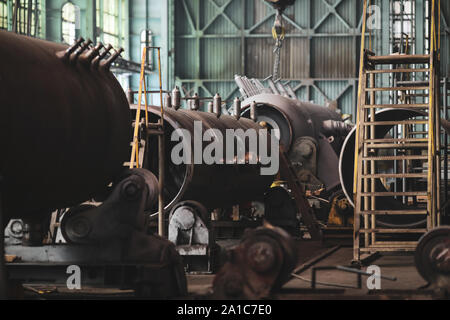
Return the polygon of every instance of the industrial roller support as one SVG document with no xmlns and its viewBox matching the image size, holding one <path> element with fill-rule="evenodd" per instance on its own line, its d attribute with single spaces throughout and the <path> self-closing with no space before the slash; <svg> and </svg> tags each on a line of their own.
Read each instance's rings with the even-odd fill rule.
<svg viewBox="0 0 450 320">
<path fill-rule="evenodd" d="M 270 226 L 264 227 L 253 230 L 247 230 L 239 246 L 228 252 L 228 260 L 217 274 L 213 283 L 213 299 L 231 299 L 235 300 L 246 299 L 253 300 L 267 298 L 273 293 L 280 289 L 290 278 L 290 274 L 295 267 L 297 262 L 297 249 L 294 241 L 283 229 Z"/>
<path fill-rule="evenodd" d="M 86 205 L 75 208 L 70 210 L 64 215 L 60 226 L 63 237 L 68 243 L 77 244 L 95 244 L 107 242 L 113 238 L 126 239 L 135 230 L 145 232 L 145 220 L 144 211 L 149 209 L 156 203 L 158 191 L 158 182 L 155 176 L 150 172 L 144 169 L 133 169 L 125 173 L 116 185 L 114 185 L 112 191 L 106 200 L 99 207 Z M 129 248 L 130 253 L 134 248 Z"/>
<path fill-rule="evenodd" d="M 64 216 L 60 226 L 63 237 L 68 243 L 63 245 L 34 247 L 26 247 L 18 245 L 6 246 L 7 254 L 17 256 L 32 268 L 32 264 L 37 263 L 41 265 L 46 264 L 50 268 L 55 264 L 68 263 L 80 266 L 82 273 L 91 274 L 95 269 L 97 274 L 105 273 L 103 280 L 106 284 L 135 289 L 136 295 L 142 297 L 158 298 L 179 297 L 186 295 L 186 281 L 182 262 L 172 243 L 155 235 L 148 235 L 146 231 L 145 211 L 153 207 L 156 203 L 158 191 L 158 182 L 155 176 L 145 169 L 135 169 L 125 172 L 119 180 L 113 186 L 109 197 L 98 207 L 84 205 L 68 212 Z M 38 281 L 41 275 L 33 269 L 23 274 L 21 264 L 7 264 L 12 280 L 33 280 Z M 46 277 L 55 277 L 56 282 L 61 275 L 58 271 Z M 118 277 L 107 278 L 106 274 L 115 272 Z M 87 276 L 83 281 L 89 282 Z M 48 253 L 42 255 L 42 250 Z"/>
<path fill-rule="evenodd" d="M 211 225 L 211 221 L 209 212 L 201 203 L 194 201 L 184 201 L 177 204 L 171 211 L 169 217 L 168 240 L 175 244 L 178 252 L 182 257 L 184 261 L 185 268 L 187 272 L 203 272 L 207 273 L 214 272 L 217 251 L 218 247 L 216 244 Z"/>
<path fill-rule="evenodd" d="M 417 246 L 415 254 L 415 261 L 416 267 L 421 276 L 425 279 L 432 288 L 449 297 L 450 295 L 450 226 L 443 226 L 432 230 L 422 236 Z"/>
</svg>

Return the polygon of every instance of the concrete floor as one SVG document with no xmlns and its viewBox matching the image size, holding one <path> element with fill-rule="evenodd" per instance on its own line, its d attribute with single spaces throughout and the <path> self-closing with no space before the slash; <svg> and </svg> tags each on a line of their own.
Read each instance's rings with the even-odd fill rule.
<svg viewBox="0 0 450 320">
<path fill-rule="evenodd" d="M 380 266 L 382 276 L 396 277 L 397 281 L 381 280 L 381 290 L 370 291 L 367 287 L 367 276 L 362 276 L 362 289 L 352 289 L 321 285 L 317 285 L 315 290 L 312 290 L 310 282 L 294 278 L 284 285 L 282 291 L 274 295 L 273 299 L 429 299 L 433 298 L 433 292 L 428 290 L 417 290 L 421 287 L 426 285 L 426 281 L 419 275 L 415 267 L 413 255 L 384 255 L 369 264 Z M 331 245 L 310 241 L 300 241 L 299 246 L 299 252 L 300 256 L 298 264 L 300 266 L 310 262 L 330 250 Z M 357 275 L 337 270 L 324 270 L 317 273 L 317 281 L 321 282 L 351 286 L 357 286 Z M 211 292 L 214 275 L 187 275 L 189 295 L 206 295 Z M 349 266 L 352 259 L 352 247 L 341 247 L 322 260 L 312 265 L 316 266 Z M 297 274 L 309 281 L 312 277 L 311 267 Z M 366 266 L 361 269 L 366 271 Z"/>
<path fill-rule="evenodd" d="M 368 277 L 362 276 L 362 289 L 351 289 L 328 286 L 317 284 L 317 289 L 313 296 L 318 299 L 352 298 L 369 299 L 424 299 L 431 298 L 432 292 L 424 290 L 417 290 L 427 284 L 417 272 L 412 255 L 384 255 L 369 264 L 379 266 L 383 276 L 395 277 L 397 280 L 393 281 L 381 279 L 381 290 L 369 290 L 367 286 L 367 281 Z M 336 284 L 340 284 L 348 286 L 357 286 L 357 275 L 337 270 L 319 270 L 316 275 L 316 280 L 320 282 Z M 338 250 L 323 260 L 314 265 L 316 266 L 348 266 L 352 259 L 352 248 L 345 247 Z M 283 289 L 294 295 L 291 297 L 301 298 L 302 291 L 305 298 L 311 298 L 311 283 L 295 278 L 284 285 Z M 305 279 L 312 279 L 312 270 L 310 268 L 298 274 Z M 277 298 L 286 298 L 286 295 L 281 295 Z M 362 270 L 366 271 L 367 267 L 363 267 Z M 320 295 L 322 290 L 323 296 Z"/>
<path fill-rule="evenodd" d="M 369 264 L 380 266 L 382 276 L 397 277 L 396 281 L 381 280 L 381 290 L 369 291 L 366 285 L 367 277 L 362 277 L 362 289 L 352 289 L 321 285 L 319 283 L 313 291 L 310 282 L 294 278 L 284 285 L 281 291 L 273 295 L 272 299 L 292 300 L 313 299 L 424 299 L 436 298 L 430 290 L 418 290 L 418 288 L 426 285 L 426 283 L 417 272 L 412 255 L 384 255 Z M 297 274 L 309 281 L 312 277 L 312 266 L 349 266 L 352 259 L 352 247 L 338 247 L 331 244 L 303 240 L 298 242 L 299 257 L 298 266 L 304 269 Z M 59 298 L 113 298 L 132 298 L 132 291 L 127 291 L 93 288 L 86 288 L 75 297 L 69 292 L 64 292 L 64 287 L 55 287 Z M 189 297 L 192 299 L 206 297 L 211 293 L 214 275 L 200 275 L 187 275 Z M 357 275 L 337 270 L 324 270 L 317 273 L 317 281 L 321 282 L 353 286 L 357 285 Z M 40 296 L 40 295 L 28 290 L 28 298 Z M 322 260 L 316 262 L 317 258 L 325 256 Z M 32 286 L 39 291 L 39 287 Z M 366 271 L 366 266 L 361 269 Z M 334 252 L 327 255 L 330 251 Z"/>
</svg>

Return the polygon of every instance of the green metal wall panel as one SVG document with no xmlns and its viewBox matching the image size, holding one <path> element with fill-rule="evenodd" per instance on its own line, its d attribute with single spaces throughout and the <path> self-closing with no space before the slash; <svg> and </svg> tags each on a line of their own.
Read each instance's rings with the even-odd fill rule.
<svg viewBox="0 0 450 320">
<path fill-rule="evenodd" d="M 171 46 L 176 57 L 170 63 L 170 85 L 175 84 L 181 87 L 183 93 L 191 95 L 195 92 L 208 95 L 218 92 L 226 99 L 230 100 L 239 94 L 233 80 L 234 74 L 244 74 L 250 77 L 262 79 L 272 74 L 274 42 L 271 35 L 271 29 L 274 18 L 274 10 L 264 0 L 168 0 L 174 14 L 174 20 L 171 29 Z M 344 113 L 354 113 L 356 105 L 356 94 L 360 45 L 362 0 L 297 0 L 295 5 L 287 9 L 284 15 L 287 35 L 281 54 L 281 77 L 290 81 L 298 96 L 303 100 L 311 100 L 319 104 L 325 104 L 331 100 L 336 100 Z M 381 29 L 370 31 L 372 49 L 378 54 L 389 54 L 393 52 L 390 44 L 391 0 L 372 0 L 370 4 L 378 6 L 381 17 Z M 441 73 L 448 76 L 450 63 L 448 23 L 450 10 L 450 2 L 442 1 L 442 23 Z M 423 52 L 426 41 L 424 33 L 424 8 L 428 0 L 415 0 L 416 21 L 415 30 L 416 53 Z M 380 85 L 389 82 L 388 76 L 380 77 Z"/>
<path fill-rule="evenodd" d="M 171 0 L 175 14 L 174 36 L 175 56 L 173 72 L 176 85 L 181 86 L 183 94 L 205 93 L 212 95 L 218 92 L 228 101 L 239 94 L 233 80 L 235 74 L 239 74 L 262 79 L 272 74 L 274 41 L 271 34 L 275 11 L 269 4 L 262 0 Z M 332 100 L 337 100 L 345 113 L 352 113 L 354 106 L 355 82 L 357 78 L 357 66 L 359 46 L 361 9 L 356 0 L 315 0 L 297 0 L 295 5 L 284 12 L 285 25 L 287 34 L 281 53 L 281 76 L 290 82 L 299 97 L 304 100 L 312 100 L 323 105 Z"/>
</svg>

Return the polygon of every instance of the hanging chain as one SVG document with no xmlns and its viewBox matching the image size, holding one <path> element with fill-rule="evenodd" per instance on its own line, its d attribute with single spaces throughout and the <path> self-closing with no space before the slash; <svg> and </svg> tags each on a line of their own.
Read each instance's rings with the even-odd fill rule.
<svg viewBox="0 0 450 320">
<path fill-rule="evenodd" d="M 275 41 L 275 46 L 273 51 L 274 53 L 274 61 L 273 76 L 273 80 L 277 81 L 280 77 L 280 70 L 279 72 L 280 66 L 280 53 L 285 35 L 285 30 L 283 26 L 283 24 L 282 15 L 280 10 L 277 10 L 276 16 L 273 28 L 272 29 L 272 35 L 276 42 Z"/>
</svg>

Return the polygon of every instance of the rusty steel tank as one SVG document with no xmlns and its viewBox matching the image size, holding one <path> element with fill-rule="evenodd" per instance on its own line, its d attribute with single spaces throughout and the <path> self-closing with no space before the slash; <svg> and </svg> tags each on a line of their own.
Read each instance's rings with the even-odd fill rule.
<svg viewBox="0 0 450 320">
<path fill-rule="evenodd" d="M 223 114 L 219 115 L 209 112 L 182 109 L 164 108 L 165 134 L 165 179 L 164 196 L 167 211 L 177 203 L 183 200 L 192 200 L 200 202 L 209 209 L 231 206 L 246 201 L 262 199 L 274 179 L 275 173 L 271 175 L 261 174 L 261 164 L 235 164 L 217 164 L 195 163 L 194 158 L 194 138 L 195 122 L 202 124 L 201 135 L 210 129 L 218 129 L 225 138 L 227 129 L 241 129 L 245 132 L 249 129 L 253 129 L 257 132 L 264 129 L 252 120 L 244 118 L 237 119 L 236 117 Z M 192 158 L 191 163 L 175 164 L 171 158 L 172 150 L 179 142 L 170 140 L 175 129 L 183 129 L 189 131 L 191 139 L 188 143 L 192 146 Z M 158 145 L 155 137 L 148 146 L 146 159 L 144 163 L 145 168 L 157 174 L 158 170 Z M 149 118 L 151 122 L 157 122 L 160 118 L 160 108 L 152 106 L 149 109 L 150 114 Z M 247 160 L 251 156 L 247 145 L 245 156 Z M 205 148 L 211 142 L 203 142 L 202 153 Z M 270 137 L 267 135 L 267 143 L 270 147 Z M 136 105 L 132 105 L 131 109 L 136 109 Z M 258 144 L 260 138 L 257 134 Z M 225 149 L 223 155 L 227 155 Z"/>
<path fill-rule="evenodd" d="M 14 34 L 0 30 L 0 174 L 3 178 L 3 200 L 6 217 L 26 217 L 48 212 L 56 208 L 71 206 L 87 200 L 103 190 L 120 172 L 128 154 L 130 139 L 130 112 L 125 93 L 109 69 L 110 65 L 120 54 L 122 49 L 110 54 L 111 46 L 104 47 L 100 44 L 93 46 L 90 41 L 79 40 L 70 47 Z"/>
</svg>

